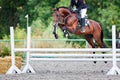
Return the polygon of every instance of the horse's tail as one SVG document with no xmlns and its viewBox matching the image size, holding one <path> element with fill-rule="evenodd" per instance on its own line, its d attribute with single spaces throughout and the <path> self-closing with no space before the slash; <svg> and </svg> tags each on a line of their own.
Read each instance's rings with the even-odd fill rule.
<svg viewBox="0 0 120 80">
<path fill-rule="evenodd" d="M 103 33 L 103 28 L 101 31 L 101 40 L 103 43 L 103 36 L 104 38 Z M 101 25 L 101 27 L 102 27 L 102 26 Z"/>
<path fill-rule="evenodd" d="M 100 23 L 101 29 L 101 40 L 103 43 L 103 27 Z"/>
<path fill-rule="evenodd" d="M 104 43 L 103 38 L 104 37 L 103 34 L 103 27 L 100 23 L 101 29 L 101 40 L 103 44 L 102 48 L 103 46 L 105 48 L 106 47 Z"/>
</svg>

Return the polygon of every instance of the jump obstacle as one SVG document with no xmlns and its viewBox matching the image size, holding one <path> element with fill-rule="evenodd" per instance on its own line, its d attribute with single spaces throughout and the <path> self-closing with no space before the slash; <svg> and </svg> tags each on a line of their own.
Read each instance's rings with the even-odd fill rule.
<svg viewBox="0 0 120 80">
<path fill-rule="evenodd" d="M 27 48 L 15 48 L 14 43 L 15 42 L 14 39 L 14 31 L 13 27 L 10 27 L 10 31 L 11 45 L 11 56 L 12 64 L 10 68 L 9 69 L 6 74 L 11 74 L 16 73 L 20 74 L 21 73 L 26 73 L 30 72 L 31 73 L 35 73 L 35 72 L 31 65 L 30 66 L 30 61 L 33 60 L 50 61 L 112 61 L 112 67 L 108 73 L 106 74 L 109 75 L 115 75 L 120 74 L 120 70 L 117 65 L 117 61 L 120 61 L 120 59 L 118 58 L 120 55 L 120 54 L 116 54 L 116 52 L 120 52 L 120 49 L 116 49 L 116 27 L 114 24 L 112 27 L 112 48 L 91 48 L 93 49 L 87 48 L 82 48 L 78 49 L 72 48 L 33 48 L 29 47 L 31 46 L 31 28 L 29 27 L 27 27 Z M 27 52 L 26 60 L 26 64 L 24 68 L 23 69 L 23 70 L 18 69 L 15 64 L 15 52 L 19 52 L 20 51 Z M 72 52 L 110 52 L 113 54 L 32 54 L 32 52 L 60 52 L 62 53 L 69 52 L 67 53 Z M 30 56 L 39 56 L 43 57 L 44 56 L 49 57 L 47 56 L 55 57 L 53 58 L 30 58 Z M 84 58 L 71 58 L 73 57 L 86 57 Z M 98 57 L 108 57 L 106 58 L 96 58 Z M 57 58 L 59 57 L 65 57 L 63 58 Z M 64 58 L 66 57 L 72 57 L 70 58 Z M 91 57 L 97 57 L 95 58 L 89 58 Z"/>
</svg>

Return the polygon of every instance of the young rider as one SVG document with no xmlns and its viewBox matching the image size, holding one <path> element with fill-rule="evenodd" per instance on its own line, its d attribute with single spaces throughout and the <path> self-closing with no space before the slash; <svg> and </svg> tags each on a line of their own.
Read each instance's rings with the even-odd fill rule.
<svg viewBox="0 0 120 80">
<path fill-rule="evenodd" d="M 81 24 L 82 29 L 80 30 L 83 32 L 85 32 L 84 28 L 85 24 L 85 18 L 87 10 L 87 6 L 85 2 L 85 0 L 71 0 L 70 5 L 70 7 L 68 8 L 72 9 L 75 5 L 78 15 L 78 20 L 79 24 Z M 79 27 L 81 26 L 77 26 Z"/>
</svg>

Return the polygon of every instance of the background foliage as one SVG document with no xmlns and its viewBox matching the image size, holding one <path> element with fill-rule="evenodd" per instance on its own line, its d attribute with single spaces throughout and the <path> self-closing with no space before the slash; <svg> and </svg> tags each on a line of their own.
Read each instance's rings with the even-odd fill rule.
<svg viewBox="0 0 120 80">
<path fill-rule="evenodd" d="M 4 38 L 5 35 L 9 35 L 9 28 L 10 26 L 14 26 L 16 28 L 19 24 L 19 28 L 21 29 L 25 29 L 26 31 L 26 22 L 25 15 L 28 14 L 29 16 L 29 26 L 33 27 L 32 28 L 32 34 L 38 36 L 35 38 L 54 38 L 50 36 L 47 35 L 52 35 L 52 27 L 53 29 L 52 22 L 53 21 L 52 14 L 52 8 L 63 6 L 69 7 L 70 0 L 0 0 L 0 6 L 2 7 L 0 10 L 0 39 Z M 117 32 L 120 32 L 120 18 L 119 20 L 120 14 L 120 0 L 86 0 L 86 2 L 90 7 L 87 13 L 89 18 L 97 21 L 101 23 L 102 24 L 105 38 L 111 38 L 111 27 L 114 23 L 117 27 Z M 62 39 L 63 38 L 62 36 L 62 32 L 61 34 L 59 30 L 59 32 Z M 43 35 L 46 36 L 48 37 L 43 37 Z M 21 34 L 23 34 L 22 31 Z M 19 33 L 18 35 L 20 35 Z M 24 39 L 24 36 L 23 37 Z"/>
</svg>

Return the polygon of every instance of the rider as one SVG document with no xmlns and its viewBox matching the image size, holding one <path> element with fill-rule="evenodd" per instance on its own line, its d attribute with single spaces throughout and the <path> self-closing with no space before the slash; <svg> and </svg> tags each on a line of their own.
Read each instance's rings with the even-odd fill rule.
<svg viewBox="0 0 120 80">
<path fill-rule="evenodd" d="M 71 9 L 75 6 L 77 10 L 78 16 L 78 21 L 80 25 L 81 23 L 82 28 L 81 31 L 84 32 L 85 32 L 84 28 L 85 24 L 85 18 L 87 10 L 87 5 L 85 4 L 85 0 L 71 0 L 70 7 L 69 8 Z M 78 27 L 80 27 L 79 25 Z"/>
</svg>

